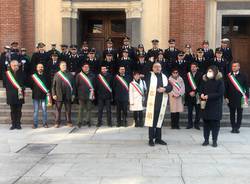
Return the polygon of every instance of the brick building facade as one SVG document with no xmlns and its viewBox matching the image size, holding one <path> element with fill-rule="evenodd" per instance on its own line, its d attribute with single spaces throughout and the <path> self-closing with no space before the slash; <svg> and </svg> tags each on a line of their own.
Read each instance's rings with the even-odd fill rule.
<svg viewBox="0 0 250 184">
<path fill-rule="evenodd" d="M 16 41 L 20 43 L 23 46 L 30 50 L 34 49 L 35 42 L 34 23 L 34 0 L 0 0 L 0 46 L 1 48 L 6 45 L 9 45 L 11 41 Z"/>
<path fill-rule="evenodd" d="M 249 21 L 250 11 L 250 0 L 166 0 L 76 0 L 0 0 L 0 50 L 6 45 L 13 41 L 18 41 L 22 47 L 26 47 L 31 53 L 36 43 L 41 41 L 46 43 L 49 49 L 50 42 L 56 42 L 58 45 L 63 43 L 68 44 L 76 44 L 80 45 L 84 39 L 89 40 L 92 45 L 103 45 L 107 37 L 111 35 L 118 43 L 120 35 L 130 35 L 133 47 L 142 42 L 147 50 L 151 47 L 151 40 L 155 38 L 160 39 L 160 47 L 165 48 L 168 46 L 167 40 L 170 38 L 176 38 L 178 48 L 182 49 L 187 43 L 192 45 L 194 49 L 200 46 L 200 43 L 205 39 L 209 41 L 212 48 L 219 46 L 221 37 L 227 36 L 231 38 L 233 46 L 237 48 L 238 41 L 235 36 L 235 31 L 230 34 L 225 33 L 225 30 L 242 30 L 237 23 L 237 17 L 245 17 L 245 21 L 244 25 L 250 25 Z M 96 20 L 106 22 L 102 25 L 104 30 L 109 30 L 109 32 L 94 35 L 86 32 L 85 27 L 89 26 L 87 22 L 92 22 L 94 26 L 101 26 L 95 23 Z M 91 15 L 100 12 L 106 12 L 106 16 L 101 20 Z M 118 12 L 122 19 L 116 20 L 117 24 L 112 21 L 112 14 Z M 230 17 L 235 18 L 236 23 L 231 21 L 231 27 L 224 25 Z M 112 33 L 113 27 L 120 29 L 120 34 Z M 248 33 L 249 31 L 245 31 L 244 36 L 249 37 Z M 242 29 L 248 30 L 250 26 L 246 26 Z"/>
</svg>

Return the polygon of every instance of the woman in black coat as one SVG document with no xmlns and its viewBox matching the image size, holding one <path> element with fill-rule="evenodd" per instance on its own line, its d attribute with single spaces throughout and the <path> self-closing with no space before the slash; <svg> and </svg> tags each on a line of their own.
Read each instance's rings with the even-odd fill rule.
<svg viewBox="0 0 250 184">
<path fill-rule="evenodd" d="M 209 145 L 209 140 L 210 130 L 212 131 L 213 147 L 217 147 L 217 138 L 219 133 L 220 125 L 220 121 L 222 118 L 222 108 L 223 102 L 224 88 L 224 84 L 222 74 L 221 74 L 216 66 L 209 66 L 207 72 L 208 73 L 203 76 L 203 80 L 201 88 L 201 107 L 203 106 L 202 111 L 202 116 L 204 123 L 204 136 L 205 142 L 204 140 L 203 146 L 205 146 Z M 205 105 L 204 107 L 203 105 L 204 103 Z"/>
</svg>

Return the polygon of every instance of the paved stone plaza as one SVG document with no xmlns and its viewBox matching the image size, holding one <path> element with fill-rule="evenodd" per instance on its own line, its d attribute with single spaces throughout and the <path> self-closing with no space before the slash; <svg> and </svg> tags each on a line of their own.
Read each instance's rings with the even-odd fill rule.
<svg viewBox="0 0 250 184">
<path fill-rule="evenodd" d="M 41 128 L 34 130 L 29 127 L 24 127 L 22 131 L 15 130 L 10 132 L 7 125 L 0 125 L 0 183 L 5 184 L 95 184 L 211 184 L 250 184 L 250 128 L 241 128 L 241 134 L 231 134 L 229 128 L 222 128 L 219 138 L 219 148 L 214 148 L 210 146 L 206 147 L 200 146 L 203 140 L 201 131 L 181 129 L 182 130 L 172 130 L 168 128 L 164 128 L 163 134 L 164 138 L 168 142 L 168 146 L 161 146 L 149 147 L 147 144 L 147 128 L 110 128 L 106 127 L 98 128 L 90 128 L 85 127 L 81 129 L 64 127 L 57 129 L 52 128 L 46 129 Z"/>
</svg>

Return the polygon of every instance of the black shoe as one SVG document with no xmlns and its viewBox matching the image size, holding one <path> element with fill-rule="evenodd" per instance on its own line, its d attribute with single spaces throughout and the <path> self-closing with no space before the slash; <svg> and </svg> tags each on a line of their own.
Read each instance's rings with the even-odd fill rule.
<svg viewBox="0 0 250 184">
<path fill-rule="evenodd" d="M 196 126 L 195 127 L 196 130 L 200 130 L 200 128 L 198 125 Z"/>
<path fill-rule="evenodd" d="M 117 127 L 121 127 L 121 123 L 119 122 L 117 122 Z"/>
<path fill-rule="evenodd" d="M 101 123 L 97 123 L 96 127 L 100 127 L 104 124 Z"/>
<path fill-rule="evenodd" d="M 188 129 L 192 129 L 194 127 L 190 125 L 189 125 L 185 128 Z"/>
<path fill-rule="evenodd" d="M 155 140 L 155 144 L 166 145 L 168 144 L 164 141 L 162 140 L 161 140 Z"/>
<path fill-rule="evenodd" d="M 233 129 L 232 128 L 231 133 L 236 133 L 236 131 L 237 130 Z"/>
<path fill-rule="evenodd" d="M 237 130 L 236 128 L 235 133 L 239 134 L 240 132 L 238 128 Z"/>
<path fill-rule="evenodd" d="M 16 128 L 13 124 L 10 128 L 10 130 L 14 130 Z"/>
<path fill-rule="evenodd" d="M 22 129 L 21 125 L 17 125 L 16 128 L 16 129 L 21 130 Z"/>
<path fill-rule="evenodd" d="M 217 147 L 218 146 L 216 141 L 214 141 L 212 145 L 212 147 Z"/>
<path fill-rule="evenodd" d="M 80 122 L 77 124 L 78 128 L 81 128 L 82 127 L 82 123 Z"/>
<path fill-rule="evenodd" d="M 149 140 L 149 146 L 155 146 L 155 144 L 153 140 Z"/>
<path fill-rule="evenodd" d="M 88 127 L 91 127 L 91 123 L 89 122 L 87 122 Z"/>
<path fill-rule="evenodd" d="M 204 141 L 202 145 L 202 146 L 206 146 L 209 145 L 209 141 Z"/>
<path fill-rule="evenodd" d="M 113 125 L 110 121 L 108 124 L 109 127 L 112 127 Z"/>
<path fill-rule="evenodd" d="M 181 129 L 180 126 L 176 126 L 176 129 L 179 129 L 177 130 Z"/>
</svg>

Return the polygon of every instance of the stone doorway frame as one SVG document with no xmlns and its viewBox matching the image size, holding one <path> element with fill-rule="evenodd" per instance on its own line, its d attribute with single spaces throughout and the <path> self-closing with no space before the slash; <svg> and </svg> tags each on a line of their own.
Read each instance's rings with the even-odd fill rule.
<svg viewBox="0 0 250 184">
<path fill-rule="evenodd" d="M 216 28 L 216 46 L 219 47 L 220 45 L 220 43 L 222 38 L 221 34 L 222 36 L 222 17 L 226 15 L 231 16 L 250 16 L 250 10 L 217 10 L 217 19 L 216 23 L 217 21 Z"/>
<path fill-rule="evenodd" d="M 131 39 L 131 43 L 132 45 L 136 45 L 141 42 L 141 30 L 142 6 L 142 2 L 137 0 L 124 2 L 125 1 L 119 2 L 110 0 L 110 2 L 104 1 L 106 2 L 97 2 L 85 1 L 81 2 L 77 1 L 76 2 L 68 1 L 63 1 L 62 4 L 62 43 L 69 44 L 77 44 L 77 39 L 78 23 L 77 25 L 79 10 L 84 10 L 88 11 L 95 10 L 124 10 L 126 14 L 126 33 Z"/>
</svg>

